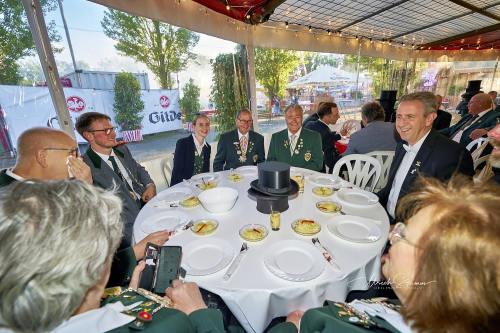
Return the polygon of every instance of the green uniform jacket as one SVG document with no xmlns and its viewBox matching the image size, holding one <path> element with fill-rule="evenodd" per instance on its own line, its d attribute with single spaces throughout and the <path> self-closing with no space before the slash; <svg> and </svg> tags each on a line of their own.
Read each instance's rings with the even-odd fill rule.
<svg viewBox="0 0 500 333">
<path fill-rule="evenodd" d="M 383 332 L 394 333 L 398 333 L 399 331 L 383 319 L 378 317 L 370 317 L 373 323 L 366 326 L 361 325 L 358 317 L 343 314 L 343 309 L 335 305 L 334 302 L 327 301 L 323 307 L 308 310 L 301 319 L 300 328 L 300 333 L 328 333 L 332 332 L 351 333 Z M 275 326 L 267 333 L 297 333 L 298 331 L 294 324 L 286 322 Z"/>
<path fill-rule="evenodd" d="M 6 174 L 6 169 L 0 171 L 0 188 L 3 187 L 7 186 L 16 181 L 16 179 L 15 179 L 10 176 Z"/>
<path fill-rule="evenodd" d="M 264 139 L 262 135 L 253 131 L 249 131 L 249 138 L 246 156 L 242 156 L 242 152 L 240 147 L 240 143 L 238 133 L 238 129 L 221 134 L 217 147 L 217 152 L 213 164 L 213 170 L 216 171 L 228 170 L 232 168 L 237 168 L 241 166 L 252 165 L 256 165 L 261 162 L 265 161 Z"/>
<path fill-rule="evenodd" d="M 220 311 L 215 309 L 202 309 L 192 312 L 189 316 L 175 309 L 167 308 L 163 308 L 152 314 L 152 321 L 142 326 L 140 332 L 158 333 L 172 332 L 179 333 L 244 333 L 244 331 L 240 326 L 234 325 L 230 325 L 225 331 L 222 315 Z M 121 295 L 112 297 L 106 300 L 103 305 L 107 303 L 113 303 L 119 301 L 124 305 L 127 306 L 139 301 L 144 302 L 135 309 L 142 310 L 149 308 L 149 312 L 157 306 L 157 303 L 148 299 L 147 298 L 132 291 L 126 291 Z M 109 331 L 115 333 L 139 332 L 137 329 L 134 329 L 135 324 L 132 322 L 128 324 Z M 134 316 L 140 311 L 132 311 L 129 313 L 124 313 Z"/>
<path fill-rule="evenodd" d="M 302 127 L 300 136 L 297 140 L 295 150 L 292 157 L 290 151 L 290 144 L 288 136 L 288 129 L 283 130 L 272 135 L 268 153 L 267 161 L 278 161 L 287 163 L 295 167 L 306 168 L 311 170 L 320 171 L 323 166 L 323 159 L 322 142 L 320 134 Z"/>
</svg>

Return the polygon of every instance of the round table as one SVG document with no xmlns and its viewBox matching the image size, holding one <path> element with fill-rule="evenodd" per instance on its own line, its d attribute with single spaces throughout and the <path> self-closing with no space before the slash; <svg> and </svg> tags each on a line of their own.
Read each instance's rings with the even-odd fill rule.
<svg viewBox="0 0 500 333">
<path fill-rule="evenodd" d="M 343 205 L 343 211 L 348 214 L 377 220 L 381 231 L 381 237 L 377 241 L 369 243 L 353 243 L 334 236 L 324 225 L 338 214 L 325 214 L 316 209 L 315 202 L 327 199 L 336 200 L 337 193 L 327 198 L 320 198 L 312 193 L 313 185 L 309 179 L 320 173 L 308 170 L 293 168 L 306 176 L 304 192 L 293 199 L 289 201 L 289 209 L 281 214 L 281 227 L 279 231 L 271 231 L 269 215 L 256 211 L 256 202 L 247 195 L 250 181 L 257 178 L 256 168 L 254 175 L 247 175 L 240 182 L 234 183 L 227 178 L 229 171 L 219 172 L 219 186 L 232 187 L 238 191 L 239 197 L 231 211 L 223 214 L 211 214 L 200 205 L 194 208 L 170 207 L 161 205 L 154 199 L 143 208 L 135 221 L 134 230 L 135 241 L 139 241 L 147 235 L 140 226 L 150 219 L 166 214 L 186 214 L 190 219 L 213 218 L 219 222 L 218 230 L 210 236 L 198 236 L 189 230 L 180 233 L 172 237 L 165 245 L 177 245 L 184 246 L 203 237 L 209 238 L 214 237 L 221 238 L 230 243 L 236 256 L 244 241 L 239 235 L 240 227 L 250 223 L 265 224 L 270 234 L 261 242 L 247 242 L 249 248 L 236 271 L 229 280 L 222 280 L 228 266 L 213 274 L 204 276 L 187 275 L 186 280 L 196 282 L 199 286 L 219 295 L 248 332 L 263 332 L 272 319 L 279 316 L 285 316 L 291 311 L 297 309 L 307 309 L 321 306 L 325 300 L 344 300 L 349 291 L 367 289 L 369 281 L 374 281 L 380 279 L 380 256 L 386 242 L 389 230 L 389 222 L 386 212 L 380 204 L 361 207 Z M 298 218 L 313 219 L 322 225 L 322 229 L 316 236 L 332 253 L 336 263 L 340 266 L 341 272 L 326 264 L 322 274 L 309 281 L 295 282 L 284 280 L 274 275 L 266 268 L 264 261 L 272 245 L 285 240 L 295 240 L 312 244 L 311 237 L 299 235 L 292 230 L 291 223 Z M 195 189 L 184 182 L 159 193 L 160 198 L 164 192 L 172 191 L 181 187 Z"/>
</svg>

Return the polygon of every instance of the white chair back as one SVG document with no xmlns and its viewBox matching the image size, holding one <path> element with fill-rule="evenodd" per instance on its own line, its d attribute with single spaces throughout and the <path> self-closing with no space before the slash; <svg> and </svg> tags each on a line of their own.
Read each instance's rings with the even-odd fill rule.
<svg viewBox="0 0 500 333">
<path fill-rule="evenodd" d="M 471 152 L 481 146 L 484 142 L 488 140 L 488 138 L 481 137 L 479 138 L 474 140 L 469 143 L 465 148 Z"/>
<path fill-rule="evenodd" d="M 379 180 L 375 186 L 374 190 L 377 191 L 381 190 L 387 183 L 388 178 L 390 169 L 394 156 L 395 152 L 393 151 L 374 151 L 366 154 L 377 159 L 381 165 L 381 174 Z"/>
<path fill-rule="evenodd" d="M 374 188 L 378 181 L 381 173 L 381 165 L 377 159 L 373 157 L 361 154 L 352 154 L 345 156 L 338 160 L 335 165 L 332 172 L 333 176 L 341 177 L 340 172 L 343 171 L 343 167 L 345 167 L 347 176 L 346 180 L 359 187 L 373 192 Z"/>
<path fill-rule="evenodd" d="M 156 185 L 157 193 L 169 187 L 170 185 L 173 163 L 173 154 L 169 154 L 165 157 L 155 158 L 139 163 L 146 169 Z"/>
</svg>

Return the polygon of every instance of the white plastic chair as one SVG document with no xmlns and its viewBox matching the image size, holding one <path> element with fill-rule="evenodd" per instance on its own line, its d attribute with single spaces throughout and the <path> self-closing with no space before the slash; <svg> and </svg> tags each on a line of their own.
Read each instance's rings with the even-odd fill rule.
<svg viewBox="0 0 500 333">
<path fill-rule="evenodd" d="M 352 154 L 345 156 L 338 160 L 335 165 L 332 172 L 333 176 L 341 177 L 340 173 L 343 166 L 347 169 L 347 178 L 346 180 L 359 187 L 373 192 L 374 189 L 380 177 L 381 171 L 381 164 L 376 158 L 361 154 Z"/>
<path fill-rule="evenodd" d="M 387 183 L 390 167 L 392 163 L 395 153 L 394 151 L 374 151 L 366 154 L 377 159 L 381 165 L 381 174 L 379 180 L 375 186 L 375 191 L 382 189 Z"/>
<path fill-rule="evenodd" d="M 482 137 L 479 138 L 474 140 L 469 143 L 465 148 L 471 152 L 481 146 L 484 142 L 488 140 L 488 138 Z"/>
</svg>

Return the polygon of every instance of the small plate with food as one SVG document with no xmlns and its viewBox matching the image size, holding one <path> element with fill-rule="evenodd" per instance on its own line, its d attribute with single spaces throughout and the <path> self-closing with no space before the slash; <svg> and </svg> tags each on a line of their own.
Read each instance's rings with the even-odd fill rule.
<svg viewBox="0 0 500 333">
<path fill-rule="evenodd" d="M 255 242 L 263 240 L 268 234 L 268 230 L 265 226 L 258 224 L 249 224 L 242 227 L 239 232 L 240 236 L 246 241 Z"/>
<path fill-rule="evenodd" d="M 334 193 L 334 189 L 332 187 L 322 186 L 316 186 L 318 187 L 313 187 L 312 192 L 316 195 L 320 197 L 326 197 L 330 196 Z"/>
<path fill-rule="evenodd" d="M 309 236 L 317 234 L 321 230 L 321 226 L 316 222 L 314 220 L 308 219 L 297 219 L 291 225 L 293 230 L 300 235 Z"/>
<path fill-rule="evenodd" d="M 199 236 L 204 236 L 209 235 L 215 232 L 215 231 L 218 227 L 218 223 L 216 220 L 212 219 L 202 219 L 195 221 L 192 227 L 190 228 L 193 233 Z"/>
<path fill-rule="evenodd" d="M 337 213 L 341 212 L 342 206 L 339 204 L 333 201 L 325 200 L 327 201 L 320 201 L 316 203 L 316 208 L 320 211 L 328 214 Z"/>
<path fill-rule="evenodd" d="M 199 205 L 200 203 L 199 199 L 195 196 L 191 196 L 179 202 L 179 203 L 182 207 L 187 208 L 193 208 Z"/>
</svg>

